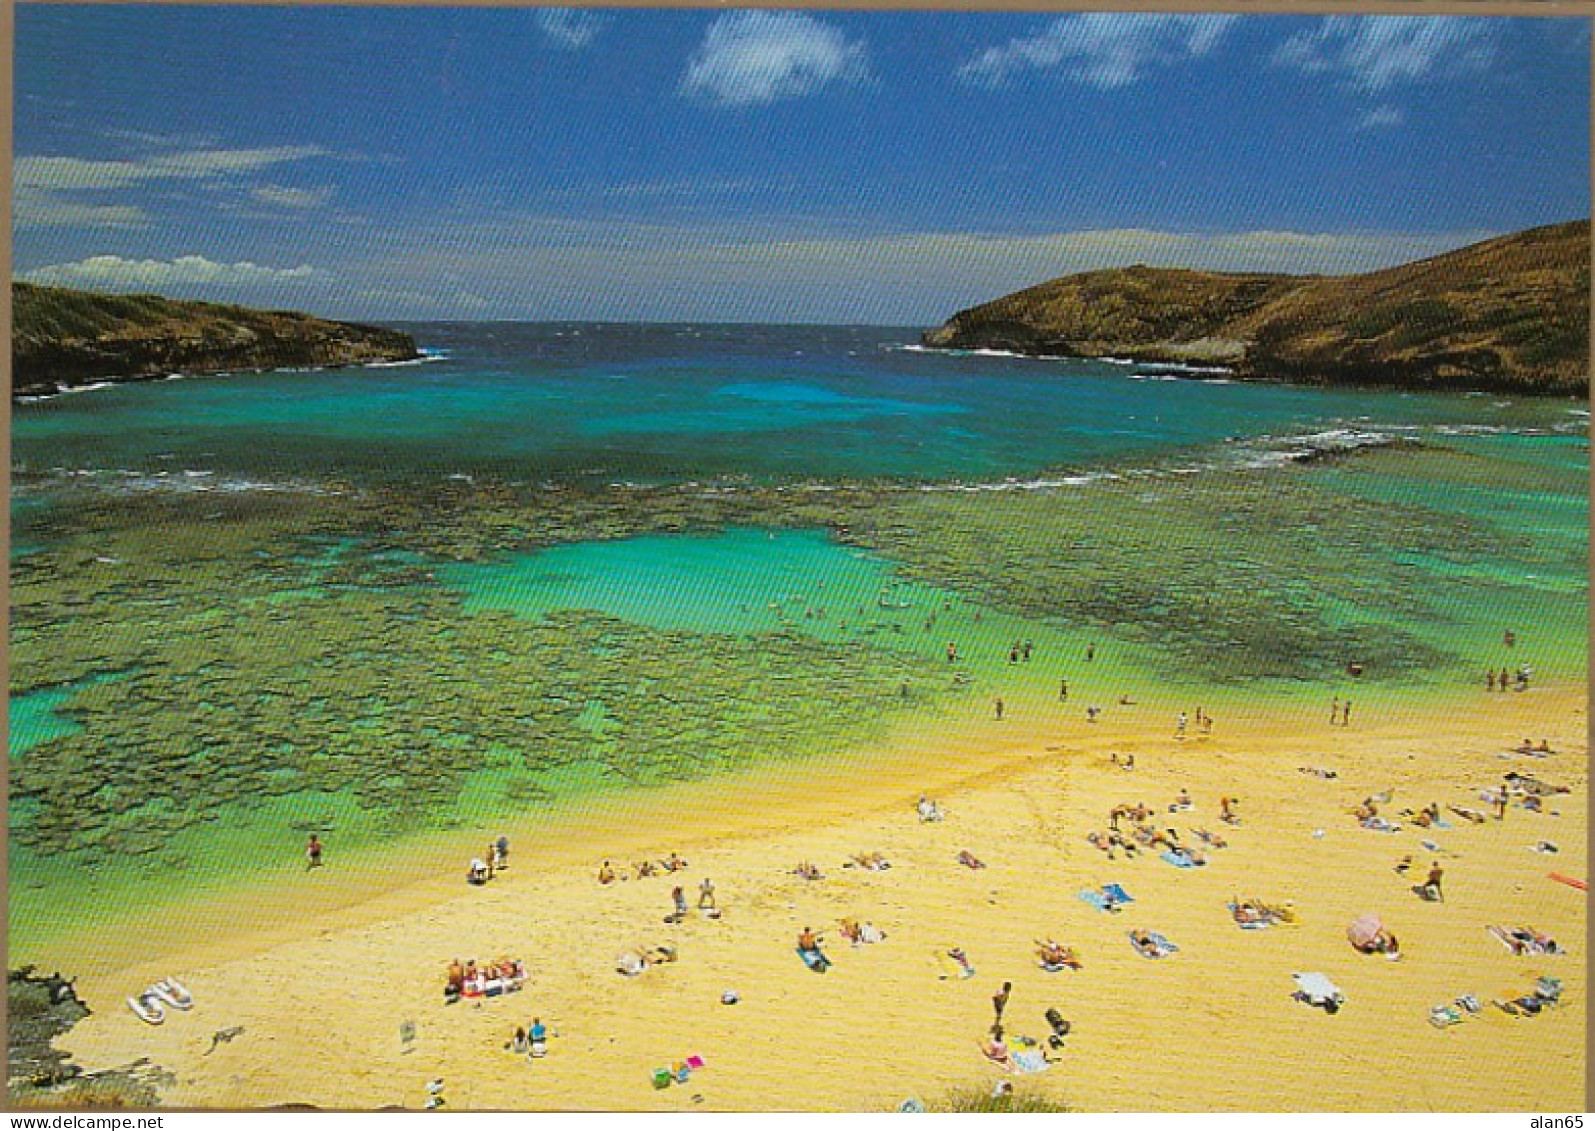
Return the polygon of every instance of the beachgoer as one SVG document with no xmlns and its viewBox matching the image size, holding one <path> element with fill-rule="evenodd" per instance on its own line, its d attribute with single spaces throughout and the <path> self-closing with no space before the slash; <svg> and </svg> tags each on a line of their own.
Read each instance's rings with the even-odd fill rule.
<svg viewBox="0 0 1595 1131">
<path fill-rule="evenodd" d="M 1349 721 L 1352 704 L 1349 699 L 1343 704 L 1341 715 L 1341 726 L 1349 726 Z"/>
<path fill-rule="evenodd" d="M 1500 691 L 1504 692 L 1508 690 L 1509 676 L 1507 669 L 1502 667 L 1499 678 L 1499 687 Z"/>
<path fill-rule="evenodd" d="M 1135 767 L 1135 757 L 1133 753 L 1127 754 L 1124 764 L 1124 769 L 1133 771 Z"/>
<path fill-rule="evenodd" d="M 1094 661 L 1095 644 L 1093 643 L 1088 646 L 1085 656 L 1085 660 L 1088 662 Z"/>
<path fill-rule="evenodd" d="M 522 1027 L 516 1027 L 512 1040 L 506 1047 L 515 1054 L 526 1054 L 529 1050 L 528 1036 L 526 1029 Z"/>
<path fill-rule="evenodd" d="M 615 881 L 615 875 L 609 861 L 605 859 L 597 875 L 598 883 L 606 885 Z"/>
<path fill-rule="evenodd" d="M 1338 722 L 1340 706 L 1338 696 L 1332 700 L 1330 719 L 1330 724 L 1334 725 Z"/>
<path fill-rule="evenodd" d="M 1175 804 L 1179 809 L 1189 809 L 1194 805 L 1187 789 L 1182 788 L 1177 798 Z"/>
<path fill-rule="evenodd" d="M 1002 698 L 998 696 L 994 701 L 994 706 L 995 718 L 1000 721 L 1003 717 L 1004 705 Z"/>
<path fill-rule="evenodd" d="M 546 1042 L 547 1034 L 547 1029 L 541 1021 L 540 1017 L 535 1017 L 528 1033 L 529 1040 L 534 1045 Z"/>
<path fill-rule="evenodd" d="M 700 891 L 697 905 L 699 909 L 715 909 L 715 889 L 711 878 L 705 877 L 700 885 Z"/>
<path fill-rule="evenodd" d="M 1237 801 L 1227 796 L 1223 796 L 1220 803 L 1221 809 L 1220 817 L 1224 822 L 1234 824 L 1236 819 L 1232 807 Z"/>
<path fill-rule="evenodd" d="M 322 863 L 323 845 L 315 833 L 310 835 L 307 847 L 307 870 L 320 867 Z"/>
<path fill-rule="evenodd" d="M 820 942 L 819 937 L 806 925 L 798 936 L 797 944 L 799 951 L 818 953 Z"/>
<path fill-rule="evenodd" d="M 1491 692 L 1495 691 L 1496 687 L 1496 675 L 1492 668 L 1487 671 L 1487 690 Z"/>
<path fill-rule="evenodd" d="M 1100 708 L 1096 706 L 1088 706 L 1086 710 L 1087 717 L 1087 721 L 1091 723 L 1095 723 L 1100 712 Z"/>
<path fill-rule="evenodd" d="M 1509 630 L 1504 633 L 1503 640 L 1504 645 L 1509 648 L 1513 647 L 1515 644 L 1515 634 Z"/>
<path fill-rule="evenodd" d="M 866 944 L 874 944 L 884 941 L 886 937 L 885 932 L 881 931 L 866 920 L 859 929 L 859 940 Z"/>
<path fill-rule="evenodd" d="M 509 852 L 509 841 L 507 836 L 501 834 L 495 843 L 495 854 L 494 859 L 495 867 L 501 870 L 507 866 L 507 860 Z"/>
<path fill-rule="evenodd" d="M 1009 655 L 1009 664 L 1015 664 L 1019 662 L 1019 654 L 1020 650 L 1017 644 L 1011 647 Z"/>
<path fill-rule="evenodd" d="M 1187 717 L 1186 713 L 1182 711 L 1178 715 L 1176 723 L 1176 737 L 1183 737 L 1185 733 L 1187 725 Z"/>
<path fill-rule="evenodd" d="M 955 643 L 949 642 L 946 648 L 946 658 L 949 663 L 957 661 L 957 651 Z"/>
<path fill-rule="evenodd" d="M 1023 661 L 1028 663 L 1031 659 L 1033 644 L 1031 640 L 1028 639 L 1023 642 L 1022 653 Z"/>
<path fill-rule="evenodd" d="M 994 1019 L 993 1030 L 994 1034 L 1000 1033 L 1003 1015 L 1011 993 L 1011 982 L 1004 982 L 1000 991 L 994 994 L 992 1001 L 994 1012 Z"/>
<path fill-rule="evenodd" d="M 1444 871 L 1437 860 L 1432 864 L 1424 885 L 1426 891 L 1430 893 L 1430 898 L 1443 902 L 1442 881 Z"/>
<path fill-rule="evenodd" d="M 1496 811 L 1496 820 L 1504 820 L 1504 816 L 1508 806 L 1509 800 L 1508 784 L 1504 781 L 1495 799 Z"/>
<path fill-rule="evenodd" d="M 1067 679 L 1062 679 L 1060 683 L 1060 702 L 1066 702 L 1068 698 L 1068 683 Z"/>
<path fill-rule="evenodd" d="M 677 920 L 684 918 L 688 912 L 687 899 L 682 885 L 676 885 L 671 892 L 675 911 L 675 916 Z"/>
</svg>

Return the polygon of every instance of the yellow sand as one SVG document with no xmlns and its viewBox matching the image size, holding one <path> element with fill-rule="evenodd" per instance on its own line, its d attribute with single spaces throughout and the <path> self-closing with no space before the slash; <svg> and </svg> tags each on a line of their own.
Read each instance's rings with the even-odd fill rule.
<svg viewBox="0 0 1595 1131">
<path fill-rule="evenodd" d="M 1114 710 L 1097 726 L 1021 701 L 1005 723 L 976 718 L 848 777 L 780 769 L 722 787 L 669 790 L 553 828 L 512 828 L 512 867 L 483 890 L 462 883 L 480 834 L 417 851 L 401 866 L 327 867 L 255 902 L 200 909 L 192 918 L 98 941 L 79 988 L 97 1009 L 62 1042 L 91 1070 L 149 1057 L 176 1075 L 173 1105 L 421 1106 L 427 1081 L 441 1077 L 450 1108 L 881 1110 L 971 1086 L 987 1091 L 1001 1074 L 978 1051 L 1001 981 L 1012 980 L 1008 1032 L 1044 1036 L 1043 1010 L 1055 1005 L 1075 1026 L 1059 1064 L 1013 1082 L 1081 1109 L 1584 1110 L 1586 896 L 1546 873 L 1587 877 L 1584 690 L 1537 689 L 1527 694 L 1476 694 L 1420 717 L 1360 702 L 1352 727 L 1327 727 L 1327 711 L 1221 721 L 1214 735 L 1175 741 L 1169 706 Z M 1476 795 L 1512 768 L 1574 787 L 1538 816 L 1513 807 L 1503 822 L 1386 834 L 1361 830 L 1346 810 L 1367 795 L 1393 788 L 1388 816 L 1435 801 L 1487 809 Z M 1212 828 L 1230 840 L 1204 869 L 1178 870 L 1150 854 L 1111 862 L 1085 841 L 1114 803 L 1154 805 L 1160 825 Z M 440 989 L 449 958 L 523 957 L 531 982 L 520 994 L 445 1007 Z M 1565 1005 L 1527 1019 L 1491 1008 L 1444 1032 L 1428 1024 L 1430 1007 L 1470 992 L 1484 1000 L 1528 991 L 1542 972 L 1563 978 Z M 187 983 L 199 1005 L 153 1029 L 135 1019 L 122 998 L 169 973 Z M 1400 963 L 1354 953 L 1344 927 L 1363 912 L 1381 913 L 1407 952 Z M 1557 937 L 1570 956 L 1516 959 L 1484 931 L 1489 923 L 1530 924 Z M 604 857 L 621 865 L 677 850 L 691 862 L 684 874 L 598 886 L 593 874 Z M 1224 907 L 1234 893 L 1296 905 L 1298 925 L 1242 932 Z M 703 876 L 713 877 L 724 918 L 663 924 L 677 881 L 694 897 Z M 1337 1016 L 1291 1000 L 1293 971 L 1323 971 L 1347 994 Z M 513 1029 L 538 1015 L 556 1032 L 548 1058 L 532 1062 L 502 1050 Z M 628 980 L 614 970 L 620 951 L 662 942 L 679 948 L 680 961 Z M 1084 970 L 1050 975 L 1037 968 L 1032 941 L 1048 935 L 1079 949 Z M 806 924 L 823 933 L 834 967 L 822 977 L 798 962 L 794 938 Z M 1422 838 L 1444 847 L 1446 903 L 1423 903 L 1410 892 L 1434 859 Z M 1124 937 L 1135 926 L 1163 932 L 1182 948 L 1162 962 L 1138 958 Z M 650 1071 L 696 1053 L 708 1063 L 687 1085 L 654 1091 Z M 1076 893 L 1115 880 L 1136 898 L 1116 916 L 1093 910 Z M 850 948 L 835 929 L 841 915 L 870 920 L 890 936 L 880 945 Z M 961 945 L 979 972 L 970 981 L 942 981 L 935 951 Z M 1549 738 L 1559 755 L 1543 760 L 1498 756 L 1524 735 Z M 879 874 L 843 867 L 851 853 L 879 849 L 893 865 Z M 923 788 L 947 810 L 945 822 L 920 825 L 913 804 Z M 1241 828 L 1218 823 L 1219 795 L 1238 795 Z M 1194 813 L 1166 812 L 1182 786 L 1196 799 Z M 804 859 L 826 872 L 817 883 L 789 874 Z M 955 862 L 966 847 L 989 866 L 975 872 Z M 1136 770 L 1115 769 L 1108 754 L 1134 751 Z M 209 1052 L 215 1031 L 237 1026 L 244 1032 Z M 1335 781 L 1300 774 L 1301 765 L 1335 768 Z M 399 1041 L 404 1020 L 419 1030 L 412 1049 Z M 1553 857 L 1528 850 L 1543 838 L 1561 846 Z M 1392 871 L 1411 852 L 1413 874 Z"/>
</svg>

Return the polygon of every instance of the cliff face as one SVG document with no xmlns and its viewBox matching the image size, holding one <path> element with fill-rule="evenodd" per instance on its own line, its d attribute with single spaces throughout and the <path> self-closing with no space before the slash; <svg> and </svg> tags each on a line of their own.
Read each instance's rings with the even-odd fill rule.
<svg viewBox="0 0 1595 1131">
<path fill-rule="evenodd" d="M 326 367 L 411 359 L 418 356 L 413 340 L 406 334 L 381 328 L 328 321 L 297 313 L 256 311 L 240 307 L 172 300 L 147 295 L 119 296 L 13 283 L 12 395 L 52 394 L 61 387 L 102 380 L 136 380 L 178 374 L 195 374 L 305 366 Z"/>
<path fill-rule="evenodd" d="M 925 345 L 948 348 L 1002 348 L 1035 355 L 1106 356 L 1231 366 L 1239 376 L 1331 384 L 1379 384 L 1426 388 L 1493 389 L 1552 394 L 1587 393 L 1589 387 L 1590 223 L 1580 220 L 1491 240 L 1423 261 L 1358 276 L 1326 277 L 1212 273 L 1139 267 L 1063 277 L 961 312 L 923 337 Z"/>
</svg>

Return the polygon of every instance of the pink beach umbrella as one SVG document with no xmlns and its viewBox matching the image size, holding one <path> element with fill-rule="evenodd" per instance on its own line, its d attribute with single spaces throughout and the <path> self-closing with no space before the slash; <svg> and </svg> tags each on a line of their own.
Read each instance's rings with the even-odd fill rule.
<svg viewBox="0 0 1595 1131">
<path fill-rule="evenodd" d="M 1379 916 L 1372 914 L 1365 914 L 1350 924 L 1347 929 L 1347 936 L 1352 945 L 1360 950 L 1372 945 L 1383 930 L 1383 924 Z"/>
</svg>

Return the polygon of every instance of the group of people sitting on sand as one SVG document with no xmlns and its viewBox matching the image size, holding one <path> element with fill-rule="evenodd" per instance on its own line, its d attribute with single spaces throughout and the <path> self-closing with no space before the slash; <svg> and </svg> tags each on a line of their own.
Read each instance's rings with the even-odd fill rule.
<svg viewBox="0 0 1595 1131">
<path fill-rule="evenodd" d="M 806 860 L 799 863 L 792 873 L 807 881 L 816 881 L 824 879 L 824 875 L 818 867 Z"/>
<path fill-rule="evenodd" d="M 549 1031 L 539 1017 L 534 1017 L 530 1028 L 517 1027 L 511 1039 L 505 1046 L 507 1050 L 517 1055 L 526 1055 L 532 1058 L 540 1058 L 546 1055 Z"/>
<path fill-rule="evenodd" d="M 618 972 L 627 977 L 638 976 L 651 966 L 674 963 L 678 957 L 676 948 L 662 945 L 649 948 L 640 948 L 625 952 L 617 957 L 616 966 Z"/>
<path fill-rule="evenodd" d="M 881 943 L 887 937 L 885 933 L 866 920 L 861 925 L 856 919 L 844 918 L 839 921 L 839 931 L 853 946 Z"/>
<path fill-rule="evenodd" d="M 668 857 L 660 861 L 644 860 L 633 864 L 637 880 L 677 872 L 688 867 L 687 862 L 673 851 Z M 618 874 L 609 860 L 605 860 L 598 871 L 597 879 L 600 884 L 606 885 L 629 878 Z"/>
<path fill-rule="evenodd" d="M 474 959 L 462 963 L 457 959 L 452 960 L 448 968 L 445 990 L 445 1004 L 451 1003 L 463 997 L 490 997 L 520 989 L 526 981 L 524 962 L 502 958 L 479 966 Z"/>
<path fill-rule="evenodd" d="M 1548 740 L 1542 738 L 1536 746 L 1528 738 L 1524 738 L 1520 744 L 1515 748 L 1515 752 L 1522 754 L 1551 754 L 1555 752 L 1548 745 Z"/>
</svg>

